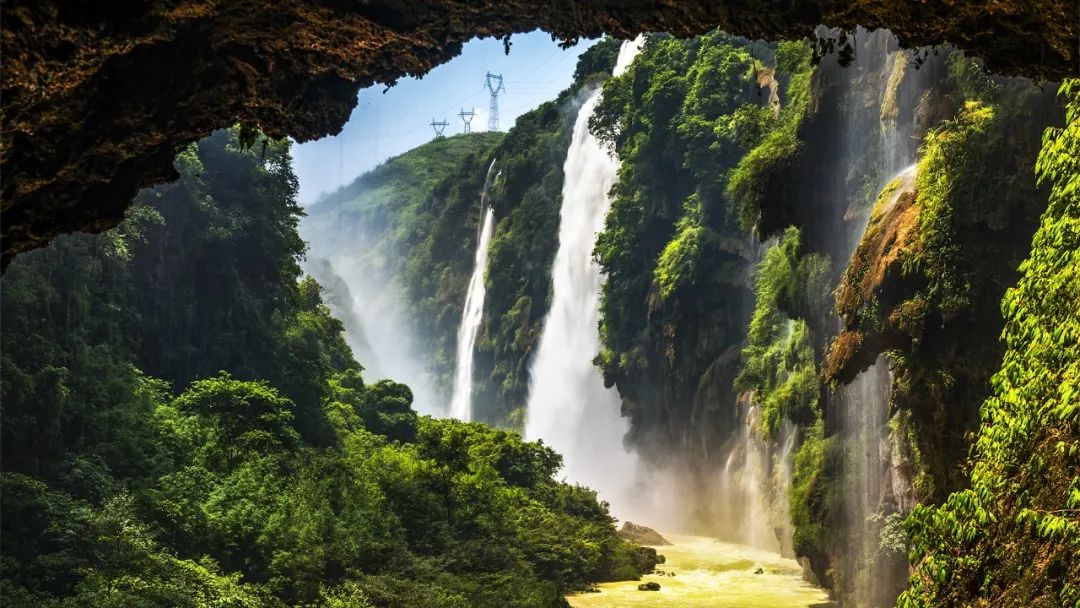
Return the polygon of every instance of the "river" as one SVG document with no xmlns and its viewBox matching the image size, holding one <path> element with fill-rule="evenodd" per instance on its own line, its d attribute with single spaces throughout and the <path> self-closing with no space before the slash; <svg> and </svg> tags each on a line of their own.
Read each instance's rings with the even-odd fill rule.
<svg viewBox="0 0 1080 608">
<path fill-rule="evenodd" d="M 806 608 L 831 606 L 824 591 L 804 581 L 798 563 L 770 552 L 720 541 L 705 537 L 664 533 L 664 537 L 673 544 L 655 547 L 667 560 L 657 566 L 657 572 L 644 576 L 642 580 L 598 584 L 599 592 L 573 594 L 567 598 L 573 608 L 631 608 L 637 606 L 664 608 Z M 660 591 L 638 591 L 638 585 L 652 581 L 661 585 Z"/>
</svg>

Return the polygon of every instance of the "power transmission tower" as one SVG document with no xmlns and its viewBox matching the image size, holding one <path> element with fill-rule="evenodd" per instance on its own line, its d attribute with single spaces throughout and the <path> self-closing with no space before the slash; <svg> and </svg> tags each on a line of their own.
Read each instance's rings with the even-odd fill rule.
<svg viewBox="0 0 1080 608">
<path fill-rule="evenodd" d="M 487 72 L 486 77 L 485 86 L 490 92 L 489 120 L 488 131 L 499 131 L 499 126 L 498 94 L 506 89 L 503 85 L 503 77 L 501 74 L 497 75 Z M 494 86 L 493 82 L 498 82 Z"/>
<path fill-rule="evenodd" d="M 449 123 L 444 119 L 441 121 L 436 121 L 433 119 L 430 125 L 434 130 L 436 139 L 444 137 L 443 133 L 445 129 Z"/>
<path fill-rule="evenodd" d="M 471 133 L 471 122 L 475 116 L 475 110 L 474 108 L 469 111 L 462 109 L 459 115 L 463 121 L 464 125 L 463 130 L 464 133 Z"/>
</svg>

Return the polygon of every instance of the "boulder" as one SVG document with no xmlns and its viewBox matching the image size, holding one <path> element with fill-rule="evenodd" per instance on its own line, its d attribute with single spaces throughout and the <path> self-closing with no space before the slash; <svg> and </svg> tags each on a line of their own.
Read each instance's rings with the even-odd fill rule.
<svg viewBox="0 0 1080 608">
<path fill-rule="evenodd" d="M 618 531 L 618 535 L 623 538 L 641 545 L 656 546 L 670 545 L 672 543 L 669 542 L 653 529 L 626 521 Z"/>
<path fill-rule="evenodd" d="M 638 591 L 658 591 L 662 588 L 657 582 L 649 581 L 638 585 Z"/>
</svg>

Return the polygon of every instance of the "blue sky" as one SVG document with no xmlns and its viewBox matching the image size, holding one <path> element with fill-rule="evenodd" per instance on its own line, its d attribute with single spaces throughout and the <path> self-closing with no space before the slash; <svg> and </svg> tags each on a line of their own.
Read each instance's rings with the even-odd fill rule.
<svg viewBox="0 0 1080 608">
<path fill-rule="evenodd" d="M 340 135 L 293 146 L 294 167 L 300 181 L 300 201 L 304 206 L 313 202 L 321 195 L 346 184 L 384 160 L 430 140 L 434 134 L 429 122 L 445 119 L 449 124 L 446 135 L 461 133 L 463 126 L 458 112 L 475 108 L 476 116 L 471 123 L 474 131 L 487 130 L 489 94 L 483 86 L 486 72 L 503 73 L 505 90 L 499 97 L 500 130 L 507 130 L 521 114 L 554 97 L 570 83 L 578 56 L 596 41 L 582 41 L 572 49 L 562 50 L 545 32 L 514 35 L 509 55 L 505 54 L 502 42 L 496 39 L 473 40 L 466 44 L 461 55 L 436 68 L 420 79 L 404 79 L 384 94 L 385 86 L 379 85 L 360 91 L 357 107 Z"/>
</svg>

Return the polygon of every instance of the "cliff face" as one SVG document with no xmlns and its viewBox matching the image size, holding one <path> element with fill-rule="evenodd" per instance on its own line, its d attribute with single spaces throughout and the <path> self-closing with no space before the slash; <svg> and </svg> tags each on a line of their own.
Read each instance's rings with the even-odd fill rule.
<svg viewBox="0 0 1080 608">
<path fill-rule="evenodd" d="M 976 429 L 978 408 L 1004 349 L 999 341 L 1004 322 L 998 304 L 1018 275 L 1016 269 L 1027 254 L 1040 211 L 1046 206 L 1046 191 L 1035 188 L 1035 162 L 1046 117 L 1056 115 L 1051 90 L 1039 91 L 1023 83 L 986 81 L 978 90 L 961 90 L 951 78 L 937 87 L 951 97 L 967 99 L 955 117 L 928 133 L 920 150 L 920 160 L 886 187 L 878 198 L 861 241 L 836 289 L 836 307 L 844 327 L 833 343 L 823 365 L 825 379 L 846 384 L 886 353 L 893 372 L 891 410 L 910 412 L 921 480 L 914 489 L 917 500 L 936 503 L 964 484 L 963 463 L 967 448 L 966 434 Z"/>
<path fill-rule="evenodd" d="M 1047 194 L 1035 187 L 1034 167 L 1043 128 L 1060 120 L 1051 91 L 1020 80 L 990 77 L 962 53 L 946 50 L 915 67 L 886 32 L 859 32 L 852 64 L 843 68 L 832 58 L 812 66 L 807 49 L 786 42 L 741 56 L 739 43 L 713 34 L 682 42 L 655 36 L 625 76 L 608 82 L 595 129 L 618 147 L 623 168 L 596 254 L 605 268 L 601 353 L 596 361 L 619 390 L 632 425 L 629 438 L 653 465 L 685 454 L 703 496 L 727 466 L 730 440 L 743 426 L 736 393 L 753 407 L 760 432 L 774 454 L 785 454 L 785 426 L 797 428 L 789 497 L 794 551 L 841 601 L 871 606 L 892 602 L 908 580 L 901 520 L 917 501 L 936 504 L 965 483 L 964 462 L 990 376 L 1000 361 L 1003 318 L 998 304 L 1026 254 Z M 746 234 L 731 223 L 732 214 L 759 239 L 739 261 L 744 278 L 753 269 L 753 289 L 715 255 Z M 780 110 L 773 113 L 770 92 L 758 92 L 725 72 L 746 77 L 754 60 L 774 67 Z"/>
<path fill-rule="evenodd" d="M 4 181 L 2 195 L 3 265 L 17 253 L 40 246 L 59 233 L 77 230 L 99 231 L 116 224 L 137 188 L 175 178 L 171 158 L 182 146 L 234 122 L 304 141 L 338 132 L 354 106 L 359 88 L 422 73 L 460 53 L 462 43 L 475 36 L 501 36 L 541 28 L 564 40 L 608 32 L 624 38 L 649 29 L 687 37 L 718 27 L 753 38 L 779 39 L 807 36 L 819 22 L 838 27 L 889 27 L 906 46 L 948 42 L 984 58 L 992 70 L 1041 78 L 1058 78 L 1076 71 L 1076 4 L 1062 0 L 1039 0 L 1020 7 L 974 1 L 912 5 L 898 0 L 883 2 L 717 3 L 700 0 L 640 2 L 629 8 L 618 2 L 561 2 L 439 0 L 350 3 L 313 0 L 210 2 L 198 0 L 103 3 L 42 1 L 4 3 L 1 152 Z"/>
</svg>

